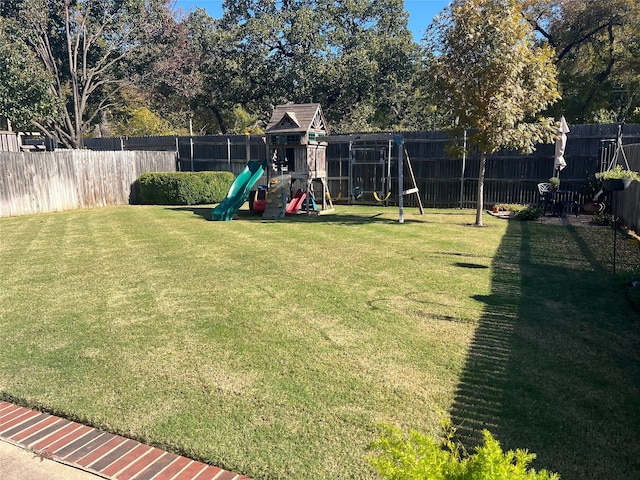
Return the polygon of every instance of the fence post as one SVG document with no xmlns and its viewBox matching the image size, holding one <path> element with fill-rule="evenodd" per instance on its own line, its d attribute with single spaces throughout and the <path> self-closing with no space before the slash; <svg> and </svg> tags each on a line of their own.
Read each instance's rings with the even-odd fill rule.
<svg viewBox="0 0 640 480">
<path fill-rule="evenodd" d="M 400 136 L 395 136 L 394 139 L 395 142 L 398 146 L 398 194 L 399 216 L 399 223 L 404 223 L 403 198 L 403 147 L 403 138 Z"/>
</svg>

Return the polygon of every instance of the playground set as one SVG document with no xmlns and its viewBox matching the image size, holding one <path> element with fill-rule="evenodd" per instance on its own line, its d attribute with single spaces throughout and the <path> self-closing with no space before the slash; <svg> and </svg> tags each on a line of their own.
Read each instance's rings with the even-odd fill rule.
<svg viewBox="0 0 640 480">
<path fill-rule="evenodd" d="M 328 187 L 326 141 L 329 132 L 320 104 L 292 104 L 276 106 L 265 131 L 266 146 L 269 160 L 259 161 L 249 160 L 243 171 L 237 176 L 224 200 L 211 211 L 211 220 L 230 221 L 248 199 L 251 214 L 261 214 L 264 219 L 276 219 L 299 213 L 320 214 L 334 212 L 334 206 Z M 380 178 L 381 194 L 374 190 L 372 195 L 378 203 L 386 203 L 391 195 L 391 162 L 392 140 L 388 135 L 383 141 L 373 145 L 361 145 L 356 141 L 350 144 L 349 179 L 349 201 L 358 200 L 365 192 L 362 186 L 364 175 L 358 175 L 360 167 L 366 164 L 374 165 L 374 178 Z M 418 196 L 421 214 L 423 210 L 412 169 L 400 137 L 394 137 L 393 141 L 398 147 L 399 196 L 400 220 L 402 224 L 402 196 L 414 193 Z M 405 155 L 414 188 L 404 191 L 402 174 Z"/>
</svg>

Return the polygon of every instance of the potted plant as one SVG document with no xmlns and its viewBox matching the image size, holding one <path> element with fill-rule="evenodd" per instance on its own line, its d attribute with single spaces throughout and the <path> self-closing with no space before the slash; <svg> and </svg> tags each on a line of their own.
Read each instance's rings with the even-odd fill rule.
<svg viewBox="0 0 640 480">
<path fill-rule="evenodd" d="M 551 185 L 551 189 L 555 191 L 557 191 L 558 190 L 560 185 L 560 181 L 559 177 L 554 177 L 556 176 L 549 178 L 549 182 Z"/>
<path fill-rule="evenodd" d="M 617 191 L 626 189 L 634 180 L 640 181 L 640 175 L 636 172 L 628 169 L 624 169 L 621 165 L 616 165 L 615 167 L 604 172 L 596 174 L 596 177 L 602 181 L 602 188 L 609 191 Z"/>
<path fill-rule="evenodd" d="M 601 180 L 594 174 L 589 174 L 579 189 L 579 193 L 583 196 L 584 199 L 582 207 L 585 213 L 595 213 L 603 211 L 605 207 L 604 203 L 600 202 L 594 198 L 601 189 Z"/>
</svg>

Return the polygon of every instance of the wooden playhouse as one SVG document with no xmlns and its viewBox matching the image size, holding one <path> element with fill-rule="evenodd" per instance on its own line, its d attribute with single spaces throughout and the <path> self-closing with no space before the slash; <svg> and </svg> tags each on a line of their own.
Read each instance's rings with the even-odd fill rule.
<svg viewBox="0 0 640 480">
<path fill-rule="evenodd" d="M 326 155 L 327 143 L 324 138 L 328 135 L 326 123 L 320 104 L 292 104 L 276 106 L 269 122 L 265 130 L 268 153 L 270 159 L 270 177 L 290 178 L 290 185 L 292 194 L 298 190 L 305 192 L 307 199 L 314 199 L 319 212 L 326 212 L 333 209 L 328 191 L 327 180 L 327 160 Z M 310 203 L 306 203 L 308 212 Z"/>
</svg>

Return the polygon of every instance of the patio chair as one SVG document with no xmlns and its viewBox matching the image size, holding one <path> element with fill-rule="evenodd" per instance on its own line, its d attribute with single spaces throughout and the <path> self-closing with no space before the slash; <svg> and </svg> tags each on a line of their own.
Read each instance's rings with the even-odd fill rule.
<svg viewBox="0 0 640 480">
<path fill-rule="evenodd" d="M 573 194 L 571 200 L 566 201 L 563 207 L 563 211 L 567 214 L 570 210 L 574 214 L 577 219 L 580 215 L 581 205 L 579 201 L 579 197 L 577 194 Z"/>
<path fill-rule="evenodd" d="M 542 182 L 537 184 L 539 194 L 538 201 L 538 207 L 543 209 L 543 215 L 546 215 L 548 207 L 553 205 L 554 201 L 552 193 L 552 187 L 551 183 L 546 182 Z"/>
</svg>

